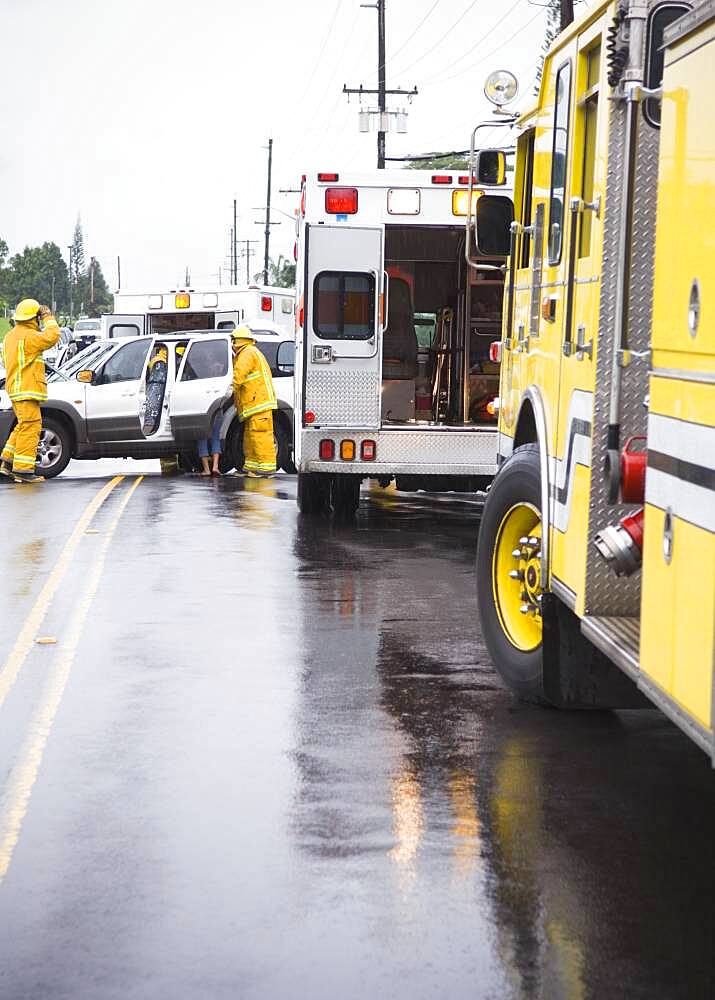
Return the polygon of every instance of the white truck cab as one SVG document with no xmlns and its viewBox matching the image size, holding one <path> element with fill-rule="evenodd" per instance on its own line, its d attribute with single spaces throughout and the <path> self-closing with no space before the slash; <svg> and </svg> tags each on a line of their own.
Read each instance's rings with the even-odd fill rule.
<svg viewBox="0 0 715 1000">
<path fill-rule="evenodd" d="M 298 502 L 303 512 L 355 511 L 361 479 L 371 476 L 385 486 L 395 479 L 398 489 L 480 489 L 486 486 L 497 471 L 497 427 L 491 402 L 498 394 L 499 364 L 490 358 L 490 345 L 500 337 L 505 258 L 514 203 L 505 184 L 474 187 L 464 169 L 434 171 L 380 170 L 365 174 L 319 173 L 303 179 L 297 242 L 295 459 L 299 475 Z"/>
</svg>

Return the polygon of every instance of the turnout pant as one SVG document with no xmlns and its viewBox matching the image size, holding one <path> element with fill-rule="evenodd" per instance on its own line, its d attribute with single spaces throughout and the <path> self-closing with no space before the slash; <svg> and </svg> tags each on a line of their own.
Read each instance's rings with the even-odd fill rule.
<svg viewBox="0 0 715 1000">
<path fill-rule="evenodd" d="M 244 423 L 243 439 L 244 461 L 244 468 L 249 471 L 260 472 L 276 472 L 276 449 L 273 431 L 273 420 L 272 411 L 268 410 L 249 417 Z"/>
<path fill-rule="evenodd" d="M 12 405 L 17 420 L 17 424 L 11 433 L 1 453 L 0 458 L 5 462 L 11 463 L 14 472 L 21 473 L 34 472 L 37 454 L 37 449 L 42 429 L 41 410 L 39 402 L 31 400 L 13 401 Z"/>
</svg>

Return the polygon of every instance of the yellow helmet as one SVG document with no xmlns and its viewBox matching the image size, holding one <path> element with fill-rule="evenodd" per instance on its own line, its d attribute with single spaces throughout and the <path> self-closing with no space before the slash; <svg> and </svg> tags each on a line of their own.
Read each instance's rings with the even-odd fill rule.
<svg viewBox="0 0 715 1000">
<path fill-rule="evenodd" d="M 16 306 L 14 318 L 16 322 L 26 322 L 37 318 L 40 310 L 40 305 L 38 301 L 29 298 L 23 300 Z"/>
<path fill-rule="evenodd" d="M 241 326 L 235 327 L 231 333 L 232 340 L 248 340 L 255 341 L 255 336 L 248 326 L 242 324 Z"/>
</svg>

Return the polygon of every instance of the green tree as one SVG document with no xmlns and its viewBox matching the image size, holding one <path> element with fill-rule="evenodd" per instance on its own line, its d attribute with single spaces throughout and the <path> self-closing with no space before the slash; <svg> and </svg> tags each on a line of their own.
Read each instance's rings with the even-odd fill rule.
<svg viewBox="0 0 715 1000">
<path fill-rule="evenodd" d="M 34 298 L 43 303 L 52 304 L 53 294 L 58 312 L 66 312 L 68 305 L 68 272 L 59 247 L 54 242 L 46 242 L 40 247 L 26 247 L 22 252 L 11 257 L 6 266 L 0 269 L 0 293 L 13 307 L 23 298 Z"/>
<path fill-rule="evenodd" d="M 80 216 L 78 215 L 70 251 L 70 261 L 71 277 L 73 282 L 77 282 L 80 276 L 85 270 L 85 256 L 83 235 Z"/>
<path fill-rule="evenodd" d="M 405 169 L 423 169 L 428 170 L 451 169 L 468 169 L 468 159 L 463 156 L 452 154 L 444 154 L 446 155 L 418 158 L 412 159 L 405 164 Z"/>
<path fill-rule="evenodd" d="M 89 267 L 81 274 L 75 283 L 73 293 L 75 310 L 76 314 L 86 314 L 93 318 L 105 313 L 111 312 L 113 307 L 113 297 L 108 287 L 99 262 L 96 258 L 91 257 Z"/>
<path fill-rule="evenodd" d="M 296 264 L 279 254 L 277 262 L 269 257 L 268 278 L 268 284 L 277 287 L 293 288 L 295 286 Z M 258 282 L 263 282 L 263 270 L 254 274 L 254 280 Z"/>
</svg>

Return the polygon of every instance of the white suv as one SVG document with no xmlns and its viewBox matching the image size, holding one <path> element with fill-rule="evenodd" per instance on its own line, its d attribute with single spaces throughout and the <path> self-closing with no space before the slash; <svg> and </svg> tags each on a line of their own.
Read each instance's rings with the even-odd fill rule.
<svg viewBox="0 0 715 1000">
<path fill-rule="evenodd" d="M 90 459 L 105 457 L 158 458 L 179 454 L 185 467 L 194 467 L 197 440 L 208 435 L 217 412 L 222 411 L 223 471 L 242 466 L 242 431 L 232 400 L 232 361 L 230 336 L 220 331 L 192 331 L 182 334 L 96 341 L 48 377 L 48 400 L 42 404 L 43 431 L 38 452 L 38 471 L 48 479 L 61 474 L 71 458 Z M 257 346 L 264 352 L 271 367 L 279 407 L 274 417 L 278 467 L 293 472 L 292 453 L 294 340 L 257 336 Z M 168 352 L 167 376 L 158 423 L 145 431 L 145 416 L 148 362 L 157 343 L 163 345 Z M 14 416 L 4 382 L 0 380 L 0 448 L 14 425 Z"/>
</svg>

